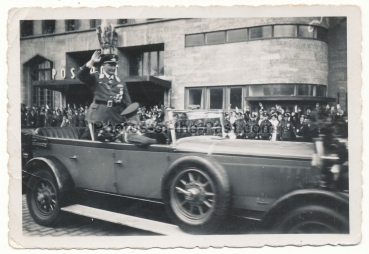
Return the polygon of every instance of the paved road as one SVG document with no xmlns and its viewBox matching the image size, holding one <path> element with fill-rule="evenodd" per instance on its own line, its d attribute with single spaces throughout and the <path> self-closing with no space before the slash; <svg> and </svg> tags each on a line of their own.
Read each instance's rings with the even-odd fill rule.
<svg viewBox="0 0 369 254">
<path fill-rule="evenodd" d="M 110 236 L 143 235 L 156 235 L 153 233 L 144 231 L 111 223 L 106 222 L 76 215 L 70 214 L 65 222 L 60 226 L 53 228 L 46 227 L 36 224 L 30 216 L 27 206 L 26 202 L 25 195 L 22 196 L 23 234 L 23 235 L 28 236 L 91 236 Z"/>
<path fill-rule="evenodd" d="M 65 220 L 60 226 L 54 228 L 44 227 L 35 223 L 28 212 L 25 195 L 22 198 L 23 230 L 23 234 L 27 236 L 90 236 L 88 235 L 100 236 L 157 235 L 154 233 L 116 224 L 68 213 Z M 165 223 L 172 223 L 168 217 L 163 205 L 153 203 L 136 201 L 119 197 L 109 196 L 86 192 L 76 194 L 79 195 L 80 204 L 109 211 L 147 219 Z M 246 234 L 255 233 L 255 226 L 254 222 L 233 218 L 226 222 L 227 227 L 222 229 L 222 232 L 213 232 L 213 234 Z"/>
</svg>

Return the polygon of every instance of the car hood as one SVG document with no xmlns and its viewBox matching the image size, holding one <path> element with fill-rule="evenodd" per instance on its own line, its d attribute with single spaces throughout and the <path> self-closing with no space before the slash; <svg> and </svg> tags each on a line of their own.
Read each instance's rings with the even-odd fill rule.
<svg viewBox="0 0 369 254">
<path fill-rule="evenodd" d="M 174 149 L 179 152 L 193 152 L 204 153 L 210 155 L 222 154 L 233 155 L 255 156 L 259 156 L 289 158 L 312 159 L 314 151 L 315 144 L 313 143 L 280 141 L 258 140 L 246 140 L 234 139 L 234 140 L 208 136 L 195 136 L 193 137 L 189 137 L 178 140 Z"/>
</svg>

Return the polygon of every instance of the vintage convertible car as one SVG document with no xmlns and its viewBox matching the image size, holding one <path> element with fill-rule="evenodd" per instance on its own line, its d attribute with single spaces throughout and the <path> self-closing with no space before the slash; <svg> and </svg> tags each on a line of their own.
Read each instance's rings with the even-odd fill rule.
<svg viewBox="0 0 369 254">
<path fill-rule="evenodd" d="M 70 198 L 77 189 L 91 190 L 111 194 L 163 202 L 170 219 L 186 232 L 202 233 L 219 228 L 228 216 L 238 216 L 260 220 L 260 229 L 268 232 L 287 233 L 301 232 L 306 233 L 349 233 L 349 203 L 348 194 L 338 188 L 322 189 L 322 180 L 328 186 L 322 172 L 329 172 L 324 167 L 333 165 L 323 161 L 335 160 L 334 155 L 324 157 L 321 144 L 294 142 L 276 142 L 257 140 L 242 140 L 226 138 L 223 121 L 223 114 L 214 112 L 181 112 L 169 111 L 169 142 L 145 146 L 137 144 L 91 141 L 78 139 L 84 130 L 79 128 L 38 128 L 32 138 L 32 157 L 23 168 L 27 180 L 27 202 L 30 214 L 37 223 L 48 226 L 55 225 L 60 218 L 62 207 L 76 201 Z M 205 123 L 210 120 L 220 124 L 212 128 L 211 134 L 198 129 L 189 131 L 179 123 L 198 122 Z M 328 178 L 332 181 L 343 180 L 339 176 Z M 340 174 L 336 167 L 335 175 Z"/>
</svg>

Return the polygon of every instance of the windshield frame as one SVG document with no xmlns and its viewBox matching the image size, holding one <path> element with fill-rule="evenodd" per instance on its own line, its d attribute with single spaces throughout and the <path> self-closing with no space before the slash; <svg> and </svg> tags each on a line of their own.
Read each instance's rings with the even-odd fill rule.
<svg viewBox="0 0 369 254">
<path fill-rule="evenodd" d="M 172 140 L 172 146 L 175 147 L 176 147 L 177 142 L 177 138 L 175 130 L 175 125 L 174 118 L 173 114 L 176 113 L 199 113 L 199 114 L 203 113 L 204 115 L 209 114 L 219 114 L 221 128 L 222 136 L 224 139 L 226 134 L 225 132 L 224 123 L 224 112 L 221 110 L 217 111 L 189 110 L 181 110 L 171 109 L 167 109 L 168 116 L 169 120 L 169 130 L 171 134 Z"/>
</svg>

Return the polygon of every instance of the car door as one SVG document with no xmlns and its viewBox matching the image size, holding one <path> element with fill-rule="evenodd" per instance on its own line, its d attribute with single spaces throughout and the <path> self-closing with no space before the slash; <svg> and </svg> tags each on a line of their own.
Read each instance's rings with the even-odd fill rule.
<svg viewBox="0 0 369 254">
<path fill-rule="evenodd" d="M 147 147 L 141 147 L 131 144 L 121 144 L 116 147 L 114 154 L 115 154 L 114 161 L 115 175 L 117 190 L 118 194 L 146 198 L 161 199 L 161 180 L 169 164 L 169 157 L 168 153 L 170 145 L 151 145 Z"/>
<path fill-rule="evenodd" d="M 116 187 L 114 184 L 114 150 L 110 147 L 109 143 L 105 143 L 89 141 L 80 141 L 73 147 L 73 154 L 70 158 L 73 166 L 73 170 L 75 177 L 73 177 L 76 186 L 81 188 L 116 193 Z"/>
</svg>

